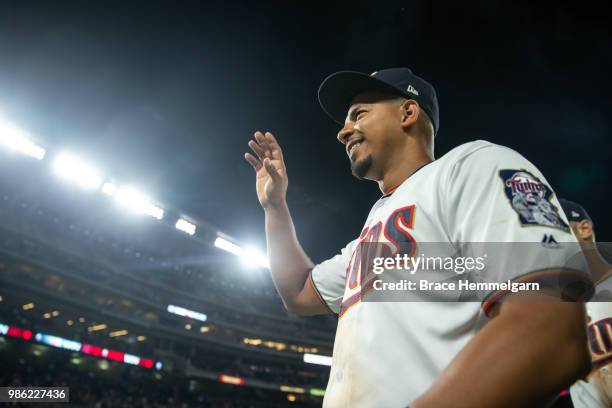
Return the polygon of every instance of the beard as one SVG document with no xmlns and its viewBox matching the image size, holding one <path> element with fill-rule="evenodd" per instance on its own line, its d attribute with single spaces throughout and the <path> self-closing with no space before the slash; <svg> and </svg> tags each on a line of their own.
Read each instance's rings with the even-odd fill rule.
<svg viewBox="0 0 612 408">
<path fill-rule="evenodd" d="M 373 163 L 373 159 L 371 155 L 369 155 L 362 159 L 351 162 L 351 171 L 354 177 L 355 177 L 359 180 L 363 180 L 371 168 Z"/>
</svg>

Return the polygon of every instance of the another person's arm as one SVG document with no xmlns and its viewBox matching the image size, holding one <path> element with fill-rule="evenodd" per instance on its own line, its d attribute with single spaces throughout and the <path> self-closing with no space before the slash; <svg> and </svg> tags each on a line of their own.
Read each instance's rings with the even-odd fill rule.
<svg viewBox="0 0 612 408">
<path fill-rule="evenodd" d="M 287 310 L 297 314 L 316 314 L 329 313 L 330 311 L 314 288 L 310 274 L 314 264 L 305 253 L 297 238 L 294 226 L 286 200 L 286 194 L 288 183 L 287 173 L 281 149 L 279 144 L 271 133 L 255 132 L 255 140 L 250 140 L 248 144 L 255 154 L 246 153 L 245 158 L 254 168 L 256 175 L 256 188 L 259 201 L 265 212 L 265 219 L 268 253 L 270 268 L 273 280 Z"/>
</svg>

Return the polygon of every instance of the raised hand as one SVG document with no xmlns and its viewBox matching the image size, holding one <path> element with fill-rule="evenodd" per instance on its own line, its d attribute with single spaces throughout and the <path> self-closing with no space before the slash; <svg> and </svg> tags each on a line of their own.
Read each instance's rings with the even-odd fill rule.
<svg viewBox="0 0 612 408">
<path fill-rule="evenodd" d="M 280 146 L 273 135 L 269 132 L 264 133 L 257 131 L 254 135 L 254 139 L 249 141 L 248 145 L 255 154 L 255 156 L 247 152 L 244 157 L 251 164 L 255 171 L 256 175 L 256 189 L 258 198 L 261 205 L 264 209 L 278 206 L 285 202 L 288 183 L 288 179 L 285 164 Z"/>
</svg>

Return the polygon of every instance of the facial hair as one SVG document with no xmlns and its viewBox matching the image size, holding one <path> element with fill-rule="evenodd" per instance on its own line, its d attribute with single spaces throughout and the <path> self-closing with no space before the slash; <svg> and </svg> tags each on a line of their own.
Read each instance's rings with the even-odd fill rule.
<svg viewBox="0 0 612 408">
<path fill-rule="evenodd" d="M 356 160 L 351 162 L 351 171 L 354 177 L 362 181 L 371 168 L 373 163 L 373 159 L 371 155 L 368 156 L 360 160 Z"/>
</svg>

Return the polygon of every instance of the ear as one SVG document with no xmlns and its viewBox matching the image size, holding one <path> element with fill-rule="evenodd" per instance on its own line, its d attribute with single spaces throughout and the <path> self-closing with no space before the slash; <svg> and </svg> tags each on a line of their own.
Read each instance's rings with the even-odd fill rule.
<svg viewBox="0 0 612 408">
<path fill-rule="evenodd" d="M 583 220 L 579 222 L 578 222 L 576 227 L 577 233 L 578 238 L 581 240 L 592 240 L 593 236 L 593 223 L 587 220 Z"/>
<path fill-rule="evenodd" d="M 420 113 L 420 108 L 417 102 L 411 99 L 407 99 L 402 102 L 400 106 L 401 116 L 401 126 L 405 129 L 416 124 Z"/>
</svg>

